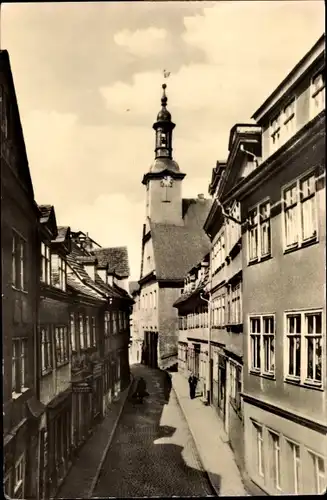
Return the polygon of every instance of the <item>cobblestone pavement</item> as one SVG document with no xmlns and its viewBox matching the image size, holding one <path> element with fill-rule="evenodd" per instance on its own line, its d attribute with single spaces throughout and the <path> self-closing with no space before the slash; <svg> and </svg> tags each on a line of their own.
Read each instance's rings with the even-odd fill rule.
<svg viewBox="0 0 327 500">
<path fill-rule="evenodd" d="M 107 497 L 180 496 L 207 496 L 213 494 L 206 475 L 201 466 L 194 442 L 175 395 L 171 388 L 171 382 L 164 372 L 147 368 L 141 365 L 134 365 L 132 369 L 134 376 L 142 376 L 146 379 L 149 396 L 145 399 L 143 404 L 137 404 L 130 399 L 126 402 L 121 419 L 119 423 L 92 497 Z"/>
</svg>

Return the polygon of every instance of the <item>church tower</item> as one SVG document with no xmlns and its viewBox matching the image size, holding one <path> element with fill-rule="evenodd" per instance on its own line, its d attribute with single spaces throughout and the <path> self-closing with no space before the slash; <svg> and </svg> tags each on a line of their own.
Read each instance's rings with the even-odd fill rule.
<svg viewBox="0 0 327 500">
<path fill-rule="evenodd" d="M 147 223 L 149 219 L 154 223 L 159 223 L 177 225 L 183 225 L 182 210 L 182 181 L 186 174 L 180 172 L 179 166 L 173 159 L 172 153 L 173 149 L 172 144 L 172 137 L 175 124 L 172 122 L 171 115 L 167 108 L 166 84 L 162 85 L 163 92 L 161 103 L 162 107 L 157 116 L 157 120 L 152 126 L 155 131 L 155 159 L 149 170 L 144 176 L 142 182 L 146 187 L 146 215 Z"/>
</svg>

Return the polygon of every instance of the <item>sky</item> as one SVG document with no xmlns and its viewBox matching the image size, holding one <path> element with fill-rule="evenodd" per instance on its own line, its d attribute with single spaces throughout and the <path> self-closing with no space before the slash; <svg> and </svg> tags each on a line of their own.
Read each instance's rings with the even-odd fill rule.
<svg viewBox="0 0 327 500">
<path fill-rule="evenodd" d="M 131 270 L 131 279 L 139 280 L 142 230 L 145 214 L 145 188 L 140 182 L 154 160 L 154 132 L 152 126 L 160 107 L 164 68 L 171 73 L 167 81 L 168 108 L 176 125 L 173 138 L 174 158 L 186 176 L 183 182 L 183 197 L 194 197 L 203 192 L 208 197 L 208 185 L 217 160 L 225 160 L 228 155 L 227 143 L 230 129 L 236 122 L 250 122 L 253 113 L 324 32 L 324 0 L 290 1 L 268 1 L 171 2 L 104 2 L 3 4 L 1 16 L 1 47 L 9 52 L 37 204 L 54 204 L 58 225 L 69 225 L 72 229 L 86 232 L 103 247 L 127 245 Z"/>
</svg>

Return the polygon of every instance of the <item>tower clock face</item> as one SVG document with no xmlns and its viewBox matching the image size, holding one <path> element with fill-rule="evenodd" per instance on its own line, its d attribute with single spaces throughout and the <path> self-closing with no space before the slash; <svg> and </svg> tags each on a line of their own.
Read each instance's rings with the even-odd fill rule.
<svg viewBox="0 0 327 500">
<path fill-rule="evenodd" d="M 173 179 L 169 176 L 165 176 L 162 180 L 161 182 L 161 186 L 164 187 L 172 187 L 173 183 Z"/>
</svg>

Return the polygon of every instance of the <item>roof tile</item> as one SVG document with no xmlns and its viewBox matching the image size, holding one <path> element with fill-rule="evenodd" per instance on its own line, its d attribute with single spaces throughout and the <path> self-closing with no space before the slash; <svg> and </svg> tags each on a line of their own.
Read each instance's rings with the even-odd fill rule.
<svg viewBox="0 0 327 500">
<path fill-rule="evenodd" d="M 121 277 L 129 277 L 130 272 L 129 268 L 128 255 L 127 247 L 113 247 L 109 248 L 101 248 L 92 250 L 92 252 L 97 258 L 99 267 L 103 267 L 108 265 L 108 272 L 117 274 Z"/>
<path fill-rule="evenodd" d="M 183 200 L 185 212 L 184 217 L 184 226 L 180 226 L 165 224 L 159 224 L 150 222 L 151 234 L 153 245 L 156 275 L 157 279 L 176 280 L 183 280 L 188 271 L 198 263 L 208 252 L 210 248 L 210 241 L 203 229 L 203 225 L 211 206 L 211 200 L 201 199 L 190 199 L 188 200 Z"/>
</svg>

